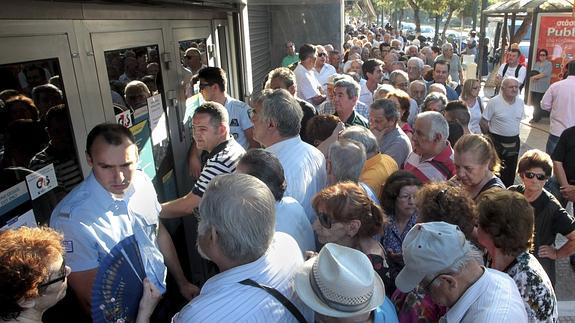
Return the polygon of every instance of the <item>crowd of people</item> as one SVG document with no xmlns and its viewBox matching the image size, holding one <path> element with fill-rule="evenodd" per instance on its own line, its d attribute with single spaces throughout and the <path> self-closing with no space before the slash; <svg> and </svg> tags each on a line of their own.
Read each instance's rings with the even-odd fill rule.
<svg viewBox="0 0 575 323">
<path fill-rule="evenodd" d="M 485 105 L 479 96 L 480 80 L 464 78 L 460 59 L 451 44 L 431 48 L 380 28 L 360 28 L 348 31 L 344 46 L 303 44 L 296 53 L 293 41 L 286 42 L 287 54 L 280 67 L 270 71 L 263 89 L 252 95 L 249 105 L 226 94 L 226 74 L 221 68 L 203 66 L 191 72 L 205 102 L 195 109 L 192 119 L 193 146 L 187 158 L 193 187 L 186 196 L 160 204 L 153 184 L 138 168 L 138 151 L 133 134 L 120 124 L 99 124 L 87 136 L 86 158 L 93 171 L 59 203 L 50 217 L 50 229 L 16 229 L 0 233 L 0 319 L 8 321 L 26 318 L 39 323 L 43 312 L 64 297 L 67 284 L 86 312 L 90 313 L 93 282 L 103 259 L 118 242 L 133 235 L 141 248 L 147 276 L 137 318 L 138 322 L 161 322 L 169 306 L 164 292 L 166 271 L 173 277 L 177 291 L 189 302 L 168 316 L 174 322 L 250 321 L 291 322 L 435 322 L 442 318 L 449 322 L 558 322 L 555 261 L 575 254 L 575 218 L 565 210 L 566 203 L 575 201 L 575 98 L 569 88 L 575 80 L 575 63 L 568 64 L 567 79 L 551 85 L 541 97 L 541 109 L 550 110 L 551 130 L 546 152 L 534 148 L 519 156 L 519 133 L 525 105 L 518 92 L 523 82 L 518 52 L 511 50 L 500 73 L 501 92 Z M 184 233 L 195 238 L 201 262 L 189 266 L 214 266 L 214 273 L 200 282 L 190 280 L 162 220 L 183 217 L 195 221 L 198 231 Z M 561 247 L 554 243 L 559 233 L 568 239 Z"/>
</svg>

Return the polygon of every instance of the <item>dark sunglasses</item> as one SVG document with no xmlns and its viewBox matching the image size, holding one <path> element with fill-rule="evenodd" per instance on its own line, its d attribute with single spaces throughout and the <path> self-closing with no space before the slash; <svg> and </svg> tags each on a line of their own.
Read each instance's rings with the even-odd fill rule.
<svg viewBox="0 0 575 323">
<path fill-rule="evenodd" d="M 327 56 L 327 53 L 325 53 L 321 52 L 323 53 L 318 53 L 318 56 L 321 57 Z"/>
<path fill-rule="evenodd" d="M 533 179 L 535 176 L 538 180 L 542 181 L 547 179 L 547 176 L 544 174 L 539 174 L 531 172 L 526 172 L 528 171 L 524 172 L 524 176 L 529 179 Z"/>
<path fill-rule="evenodd" d="M 65 280 L 67 276 L 66 273 L 67 273 L 66 264 L 65 260 L 64 260 L 61 267 L 59 271 L 59 275 L 58 277 L 48 281 L 48 282 L 40 284 L 39 287 L 46 287 L 55 283 L 57 283 Z"/>
<path fill-rule="evenodd" d="M 326 213 L 320 212 L 318 212 L 318 219 L 320 223 L 323 227 L 327 229 L 331 229 L 332 225 L 332 220 L 330 216 Z"/>
<path fill-rule="evenodd" d="M 214 84 L 210 83 L 201 83 L 200 81 L 199 88 L 201 90 Z"/>
</svg>

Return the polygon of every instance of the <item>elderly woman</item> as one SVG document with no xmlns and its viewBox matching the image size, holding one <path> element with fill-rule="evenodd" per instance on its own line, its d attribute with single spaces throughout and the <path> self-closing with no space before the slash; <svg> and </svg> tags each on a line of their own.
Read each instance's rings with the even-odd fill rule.
<svg viewBox="0 0 575 323">
<path fill-rule="evenodd" d="M 401 116 L 398 124 L 405 133 L 411 139 L 413 132 L 412 128 L 408 122 L 411 116 L 411 104 L 409 95 L 406 92 L 399 89 L 395 89 L 387 94 L 385 98 L 393 100 L 397 105 L 399 109 Z"/>
<path fill-rule="evenodd" d="M 549 87 L 552 71 L 552 63 L 548 59 L 548 53 L 547 49 L 543 48 L 538 50 L 536 61 L 532 67 L 532 72 L 536 72 L 530 74 L 530 90 L 531 98 L 530 96 L 531 103 L 534 107 L 533 118 L 530 122 L 537 122 L 541 119 L 543 112 L 540 104 L 543 96 Z"/>
<path fill-rule="evenodd" d="M 488 257 L 488 267 L 507 273 L 515 281 L 523 300 L 530 322 L 556 322 L 558 318 L 557 300 L 552 284 L 544 269 L 533 255 L 527 251 L 531 248 L 534 226 L 534 219 L 533 210 L 526 198 L 519 193 L 505 190 L 487 192 L 481 197 L 477 207 L 479 212 L 477 235 L 479 243 L 486 249 Z"/>
<path fill-rule="evenodd" d="M 454 162 L 456 169 L 456 175 L 453 181 L 461 185 L 472 199 L 476 200 L 481 193 L 491 188 L 498 188 L 505 189 L 505 185 L 496 175 L 501 167 L 499 158 L 491 141 L 488 137 L 482 135 L 472 134 L 468 134 L 461 137 L 454 146 Z"/>
<path fill-rule="evenodd" d="M 402 170 L 396 172 L 389 176 L 384 184 L 380 200 L 383 208 L 389 219 L 388 223 L 385 227 L 382 239 L 382 243 L 390 259 L 388 259 L 399 267 L 403 267 L 402 252 L 402 244 L 403 240 L 411 228 L 415 225 L 417 217 L 417 212 L 415 202 L 415 196 L 422 183 L 412 173 Z"/>
<path fill-rule="evenodd" d="M 66 266 L 63 256 L 62 236 L 52 229 L 46 228 L 33 228 L 24 227 L 14 230 L 8 230 L 0 233 L 0 306 L 1 310 L 0 317 L 4 322 L 42 322 L 42 315 L 49 308 L 53 306 L 65 296 L 67 285 L 67 277 L 71 272 L 70 267 Z"/>
<path fill-rule="evenodd" d="M 306 261 L 302 267 L 296 274 L 294 281 L 294 287 L 297 294 L 302 301 L 316 313 L 315 318 L 317 322 L 363 322 L 388 323 L 398 322 L 396 311 L 392 303 L 385 295 L 385 286 L 381 279 L 374 270 L 367 256 L 360 251 L 333 243 L 328 243 L 322 248 L 317 256 Z"/>
<path fill-rule="evenodd" d="M 470 120 L 468 126 L 471 133 L 478 134 L 482 134 L 479 124 L 483 110 L 483 106 L 479 93 L 481 86 L 479 80 L 475 79 L 466 79 L 464 82 L 460 99 L 464 102 L 468 109 L 470 116 Z"/>
<path fill-rule="evenodd" d="M 523 184 L 509 187 L 509 189 L 523 194 L 534 210 L 535 217 L 534 254 L 544 268 L 554 286 L 556 279 L 555 268 L 555 260 L 566 257 L 575 253 L 575 220 L 566 211 L 550 192 L 544 189 L 545 182 L 551 176 L 552 170 L 552 161 L 549 155 L 542 151 L 538 150 L 529 150 L 522 155 L 518 164 L 518 170 L 519 176 Z M 557 234 L 565 236 L 568 240 L 564 245 L 558 248 L 555 246 L 555 242 Z"/>
<path fill-rule="evenodd" d="M 313 224 L 313 228 L 317 236 L 318 241 L 322 244 L 331 242 L 359 250 L 366 254 L 370 259 L 374 268 L 385 282 L 389 294 L 394 291 L 395 285 L 388 271 L 384 247 L 372 237 L 382 233 L 383 226 L 386 220 L 383 211 L 372 201 L 358 184 L 350 182 L 341 182 L 324 189 L 315 195 L 312 202 L 313 207 L 317 214 L 317 218 Z"/>
</svg>

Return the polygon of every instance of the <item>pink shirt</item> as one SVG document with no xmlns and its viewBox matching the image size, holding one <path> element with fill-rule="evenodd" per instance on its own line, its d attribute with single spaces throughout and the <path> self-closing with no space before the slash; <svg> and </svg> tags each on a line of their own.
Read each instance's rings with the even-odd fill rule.
<svg viewBox="0 0 575 323">
<path fill-rule="evenodd" d="M 541 108 L 550 112 L 550 133 L 555 136 L 560 136 L 565 129 L 575 126 L 575 76 L 568 76 L 567 79 L 553 83 L 545 93 L 541 102 Z"/>
</svg>

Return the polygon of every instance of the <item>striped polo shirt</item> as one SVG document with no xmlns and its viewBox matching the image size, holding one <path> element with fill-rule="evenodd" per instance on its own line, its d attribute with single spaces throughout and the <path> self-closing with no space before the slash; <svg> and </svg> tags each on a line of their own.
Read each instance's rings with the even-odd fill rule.
<svg viewBox="0 0 575 323">
<path fill-rule="evenodd" d="M 202 197 L 208 185 L 214 177 L 224 174 L 228 174 L 234 172 L 239 161 L 239 160 L 245 152 L 244 148 L 231 137 L 228 140 L 221 143 L 215 147 L 212 151 L 208 153 L 204 151 L 202 154 L 203 167 L 199 178 L 192 189 L 192 192 L 198 196 Z"/>
</svg>

